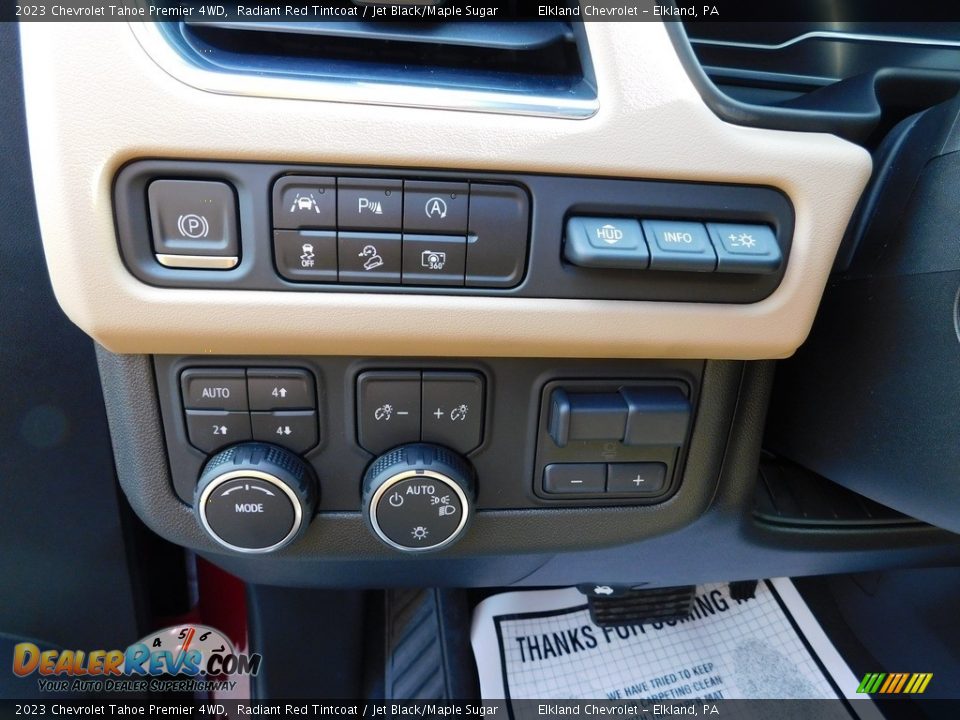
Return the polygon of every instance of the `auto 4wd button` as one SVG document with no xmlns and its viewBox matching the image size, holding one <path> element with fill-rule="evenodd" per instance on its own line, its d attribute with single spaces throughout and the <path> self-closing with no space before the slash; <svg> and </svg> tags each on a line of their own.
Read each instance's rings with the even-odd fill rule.
<svg viewBox="0 0 960 720">
<path fill-rule="evenodd" d="M 248 408 L 246 376 L 244 369 L 188 369 L 181 374 L 181 385 L 185 409 L 241 410 L 245 412 Z"/>
</svg>

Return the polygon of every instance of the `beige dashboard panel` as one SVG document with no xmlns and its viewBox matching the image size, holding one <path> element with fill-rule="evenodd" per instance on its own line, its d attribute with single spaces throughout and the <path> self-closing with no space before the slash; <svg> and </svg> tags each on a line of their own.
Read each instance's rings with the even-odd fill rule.
<svg viewBox="0 0 960 720">
<path fill-rule="evenodd" d="M 808 334 L 844 229 L 871 171 L 868 152 L 834 136 L 746 128 L 723 123 L 705 106 L 684 71 L 661 23 L 587 23 L 586 29 L 598 84 L 599 112 L 581 120 L 216 94 L 193 87 L 167 73 L 145 51 L 127 23 L 22 23 L 21 34 L 31 155 L 43 241 L 55 294 L 69 318 L 108 349 L 123 353 L 309 354 L 729 358 L 773 358 L 791 355 Z M 779 289 L 762 302 L 742 305 L 655 302 L 167 289 L 144 285 L 125 269 L 118 251 L 112 212 L 112 181 L 120 166 L 133 159 L 160 157 L 514 171 L 763 184 L 782 188 L 796 208 L 796 230 L 786 275 Z"/>
</svg>

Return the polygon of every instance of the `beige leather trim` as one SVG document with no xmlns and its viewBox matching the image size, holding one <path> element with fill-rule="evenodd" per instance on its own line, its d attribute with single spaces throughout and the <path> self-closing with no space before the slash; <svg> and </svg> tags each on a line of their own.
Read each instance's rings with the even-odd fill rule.
<svg viewBox="0 0 960 720">
<path fill-rule="evenodd" d="M 807 336 L 843 231 L 871 170 L 868 152 L 833 136 L 743 128 L 723 123 L 707 109 L 684 72 L 661 23 L 587 23 L 587 31 L 599 87 L 600 111 L 590 119 L 571 120 L 326 102 L 215 95 L 183 84 L 166 73 L 143 51 L 127 23 L 22 23 L 21 33 L 31 154 L 44 247 L 56 296 L 71 320 L 112 351 L 131 353 L 274 353 L 396 355 L 772 358 L 790 355 Z M 162 289 L 146 286 L 127 272 L 118 254 L 112 217 L 111 184 L 117 169 L 130 159 L 153 157 L 227 159 L 530 171 L 768 184 L 785 190 L 796 208 L 796 231 L 788 269 L 781 287 L 766 300 L 748 306 L 645 302 Z"/>
</svg>

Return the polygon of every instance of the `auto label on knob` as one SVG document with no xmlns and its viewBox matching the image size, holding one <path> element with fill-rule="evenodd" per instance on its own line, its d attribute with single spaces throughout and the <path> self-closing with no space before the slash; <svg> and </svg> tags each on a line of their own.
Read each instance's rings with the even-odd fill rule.
<svg viewBox="0 0 960 720">
<path fill-rule="evenodd" d="M 464 511 L 466 499 L 460 486 L 440 474 L 429 471 L 405 471 L 394 476 L 380 486 L 372 499 L 371 521 L 377 534 L 390 544 L 405 550 L 432 550 L 443 546 L 456 537 L 467 521 Z"/>
</svg>

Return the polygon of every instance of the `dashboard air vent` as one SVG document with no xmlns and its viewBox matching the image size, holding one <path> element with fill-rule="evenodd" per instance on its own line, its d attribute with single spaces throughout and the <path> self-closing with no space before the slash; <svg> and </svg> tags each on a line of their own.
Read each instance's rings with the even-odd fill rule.
<svg viewBox="0 0 960 720">
<path fill-rule="evenodd" d="M 902 117 L 952 97 L 960 87 L 960 22 L 698 22 L 672 23 L 671 31 L 682 54 L 685 49 L 699 77 L 712 87 L 699 89 L 722 117 L 743 124 L 789 129 L 832 132 L 867 145 L 875 144 Z"/>
<path fill-rule="evenodd" d="M 310 0 L 308 19 L 288 16 L 289 3 L 260 3 L 257 17 L 243 16 L 240 5 L 229 6 L 224 16 L 209 19 L 196 13 L 184 21 L 158 24 L 163 38 L 189 65 L 203 88 L 228 93 L 450 108 L 510 113 L 586 117 L 596 112 L 597 96 L 582 28 L 578 22 L 548 21 L 510 22 L 509 17 L 519 15 L 519 0 L 496 3 L 498 21 L 415 20 L 370 19 L 373 9 L 344 0 Z M 450 0 L 441 8 L 467 7 L 466 1 Z M 169 0 L 171 6 L 186 6 L 192 3 Z"/>
</svg>

